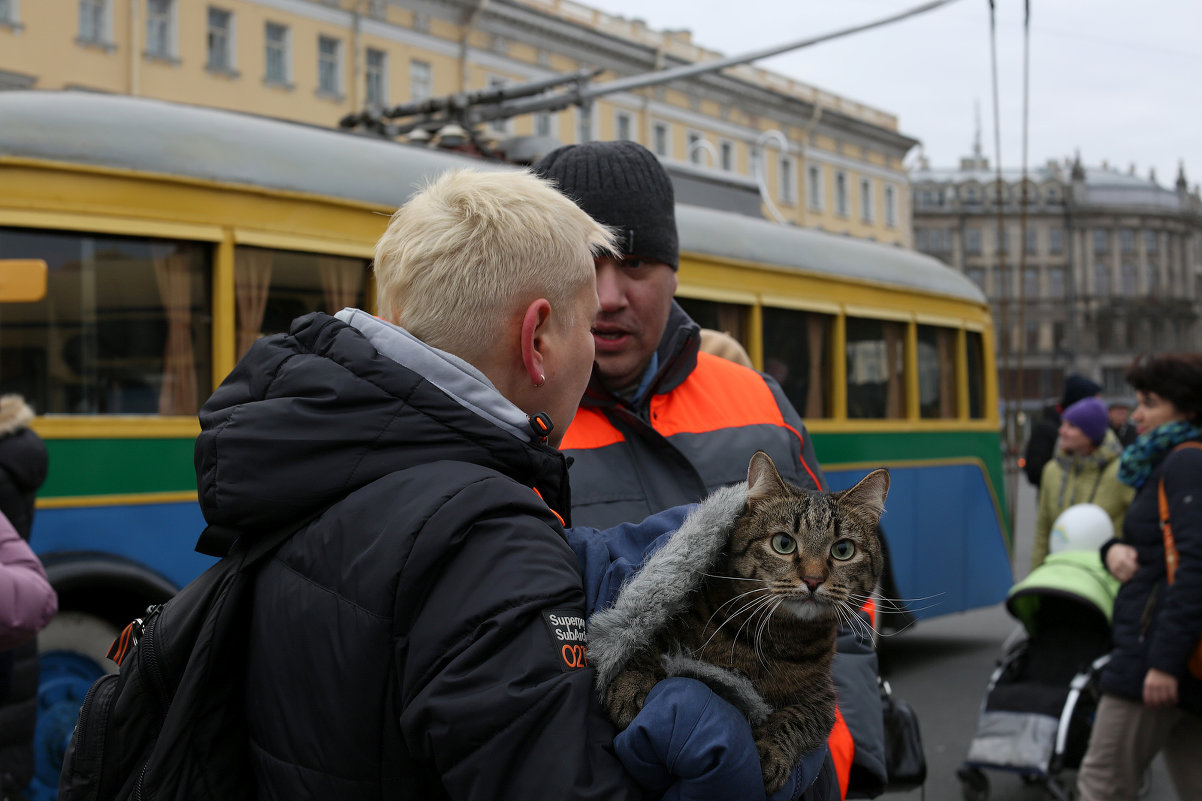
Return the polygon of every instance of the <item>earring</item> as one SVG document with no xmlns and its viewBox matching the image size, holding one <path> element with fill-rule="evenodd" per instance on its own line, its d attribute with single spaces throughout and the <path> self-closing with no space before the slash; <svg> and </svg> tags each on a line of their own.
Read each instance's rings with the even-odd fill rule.
<svg viewBox="0 0 1202 801">
<path fill-rule="evenodd" d="M 545 374 L 540 374 L 538 382 L 534 384 L 534 388 L 541 388 L 544 384 L 546 379 Z"/>
</svg>

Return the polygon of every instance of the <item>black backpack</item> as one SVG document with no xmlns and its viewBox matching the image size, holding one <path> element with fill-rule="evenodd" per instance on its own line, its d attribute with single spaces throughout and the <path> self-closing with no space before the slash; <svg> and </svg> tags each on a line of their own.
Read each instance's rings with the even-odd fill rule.
<svg viewBox="0 0 1202 801">
<path fill-rule="evenodd" d="M 249 619 L 256 566 L 302 526 L 293 526 L 256 538 L 248 544 L 232 530 L 210 525 L 201 536 L 195 550 L 222 558 L 163 605 L 151 606 L 142 617 L 130 623 L 114 643 L 108 657 L 119 665 L 119 672 L 99 678 L 87 692 L 64 761 L 58 791 L 58 801 L 100 801 L 138 799 L 238 801 L 255 797 L 255 783 L 248 759 L 248 742 L 243 697 Z"/>
</svg>

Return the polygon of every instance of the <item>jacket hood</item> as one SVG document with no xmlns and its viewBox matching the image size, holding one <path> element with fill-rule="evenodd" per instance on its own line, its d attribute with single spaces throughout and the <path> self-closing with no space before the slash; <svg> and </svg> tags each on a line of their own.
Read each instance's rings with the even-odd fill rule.
<svg viewBox="0 0 1202 801">
<path fill-rule="evenodd" d="M 593 615 L 589 621 L 588 663 L 596 670 L 598 688 L 603 696 L 609 684 L 635 656 L 651 647 L 672 621 L 687 610 L 691 595 L 716 568 L 738 518 L 746 504 L 748 485 L 744 482 L 717 490 L 698 506 L 667 541 L 622 588 L 612 606 Z M 701 680 L 745 713 L 754 724 L 767 717 L 771 709 L 746 677 L 737 672 L 700 661 L 683 652 L 666 654 L 663 663 L 669 676 L 686 676 Z"/>
<path fill-rule="evenodd" d="M 480 371 L 451 354 L 432 348 L 398 327 L 351 308 L 333 317 L 318 312 L 296 319 L 289 333 L 259 339 L 202 408 L 195 455 L 200 505 L 208 523 L 241 529 L 281 527 L 313 516 L 357 489 L 393 472 L 438 461 L 464 461 L 488 467 L 536 489 L 553 509 L 566 518 L 569 502 L 566 460 L 557 450 L 534 441 L 525 414 L 503 397 Z"/>
</svg>

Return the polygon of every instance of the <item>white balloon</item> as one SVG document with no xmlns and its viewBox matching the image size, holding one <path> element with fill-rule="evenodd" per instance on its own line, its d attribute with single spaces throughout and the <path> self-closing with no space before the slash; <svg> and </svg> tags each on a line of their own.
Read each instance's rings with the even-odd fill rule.
<svg viewBox="0 0 1202 801">
<path fill-rule="evenodd" d="M 1104 543 L 1114 536 L 1114 527 L 1109 515 L 1102 507 L 1091 503 L 1082 503 L 1068 507 L 1056 518 L 1051 530 L 1049 547 L 1051 553 L 1073 550 L 1097 550 Z"/>
</svg>

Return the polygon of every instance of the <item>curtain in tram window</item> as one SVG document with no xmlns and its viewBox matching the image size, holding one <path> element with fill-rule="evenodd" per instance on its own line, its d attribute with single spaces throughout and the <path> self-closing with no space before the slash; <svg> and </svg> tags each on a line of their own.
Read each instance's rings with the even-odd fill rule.
<svg viewBox="0 0 1202 801">
<path fill-rule="evenodd" d="M 164 356 L 163 380 L 159 400 L 159 413 L 166 415 L 195 414 L 198 410 L 197 396 L 198 392 L 192 336 L 191 284 L 192 280 L 191 259 L 185 252 L 153 257 L 155 277 L 168 325 Z"/>
<path fill-rule="evenodd" d="M 237 352 L 239 356 L 243 355 L 260 335 L 269 293 L 274 253 L 266 250 L 239 248 L 235 254 L 235 296 L 238 316 L 237 331 Z"/>
<path fill-rule="evenodd" d="M 892 419 L 901 418 L 904 414 L 904 402 L 901 364 L 902 354 L 903 330 L 902 326 L 896 323 L 887 322 L 883 324 L 884 335 L 886 347 L 886 362 L 885 367 L 887 374 L 886 418 Z"/>
<path fill-rule="evenodd" d="M 320 255 L 317 259 L 320 273 L 325 304 L 327 313 L 334 314 L 349 306 L 355 306 L 364 277 L 364 270 L 361 260 Z"/>
<path fill-rule="evenodd" d="M 823 403 L 824 383 L 823 369 L 825 361 L 824 356 L 826 346 L 826 315 L 807 314 L 807 337 L 809 353 L 809 372 L 804 415 L 808 419 L 823 417 L 825 412 Z"/>
<path fill-rule="evenodd" d="M 940 328 L 937 332 L 937 346 L 939 366 L 939 414 L 941 418 L 955 418 L 958 413 L 956 405 L 955 341 L 956 331 Z"/>
</svg>

